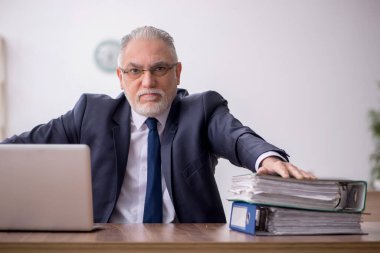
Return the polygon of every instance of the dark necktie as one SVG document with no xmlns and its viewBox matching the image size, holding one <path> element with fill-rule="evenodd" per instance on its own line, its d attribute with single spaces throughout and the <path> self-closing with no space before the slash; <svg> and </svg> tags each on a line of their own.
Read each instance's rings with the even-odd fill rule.
<svg viewBox="0 0 380 253">
<path fill-rule="evenodd" d="M 143 223 L 162 223 L 162 203 L 163 199 L 162 194 L 161 168 L 160 142 L 157 127 L 157 120 L 154 118 L 148 118 L 145 122 L 149 129 L 148 140 L 148 156 L 147 163 L 148 167 L 147 178 L 147 184 L 145 200 Z"/>
</svg>

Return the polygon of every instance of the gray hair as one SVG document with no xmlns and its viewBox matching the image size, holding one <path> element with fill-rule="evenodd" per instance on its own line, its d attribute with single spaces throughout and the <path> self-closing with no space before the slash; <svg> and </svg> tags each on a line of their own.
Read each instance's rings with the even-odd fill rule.
<svg viewBox="0 0 380 253">
<path fill-rule="evenodd" d="M 139 27 L 135 29 L 121 39 L 120 47 L 120 51 L 118 57 L 118 66 L 120 67 L 121 65 L 122 57 L 124 50 L 127 46 L 128 44 L 131 40 L 142 39 L 156 39 L 164 41 L 167 45 L 172 51 L 175 61 L 178 61 L 178 59 L 176 51 L 174 44 L 174 40 L 170 34 L 163 30 L 156 28 L 152 26 L 142 26 L 144 27 Z"/>
</svg>

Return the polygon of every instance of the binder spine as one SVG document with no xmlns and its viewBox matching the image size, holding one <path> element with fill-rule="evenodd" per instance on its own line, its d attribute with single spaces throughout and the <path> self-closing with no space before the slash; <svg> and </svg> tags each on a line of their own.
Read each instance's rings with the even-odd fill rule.
<svg viewBox="0 0 380 253">
<path fill-rule="evenodd" d="M 260 218 L 256 215 L 257 213 L 258 215 L 257 210 L 259 210 L 257 206 L 253 204 L 242 202 L 233 202 L 232 204 L 230 222 L 230 229 L 246 233 L 253 235 L 255 235 L 256 231 L 256 226 L 257 218 Z M 261 224 L 261 226 L 265 226 L 265 224 Z"/>
</svg>

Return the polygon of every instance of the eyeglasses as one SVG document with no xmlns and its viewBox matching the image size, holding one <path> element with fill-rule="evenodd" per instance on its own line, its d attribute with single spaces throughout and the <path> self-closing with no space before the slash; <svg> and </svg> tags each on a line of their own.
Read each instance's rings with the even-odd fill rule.
<svg viewBox="0 0 380 253">
<path fill-rule="evenodd" d="M 120 67 L 119 68 L 122 72 L 123 74 L 127 74 L 128 77 L 132 79 L 136 79 L 140 77 L 145 71 L 149 71 L 152 75 L 157 77 L 161 77 L 167 74 L 172 68 L 178 64 L 179 63 L 175 63 L 171 65 L 164 64 L 160 64 L 152 67 L 148 69 L 141 69 L 134 67 L 128 69 L 124 69 Z"/>
</svg>

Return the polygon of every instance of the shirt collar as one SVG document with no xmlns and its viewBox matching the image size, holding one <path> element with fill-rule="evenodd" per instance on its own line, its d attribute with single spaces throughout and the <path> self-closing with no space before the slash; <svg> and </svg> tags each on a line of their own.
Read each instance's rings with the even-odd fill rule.
<svg viewBox="0 0 380 253">
<path fill-rule="evenodd" d="M 145 122 L 148 117 L 141 115 L 136 112 L 131 108 L 132 119 L 131 117 L 131 119 L 136 128 L 139 129 L 143 126 Z M 155 117 L 158 121 L 158 127 L 162 129 L 165 127 L 166 121 L 168 117 L 168 115 L 170 111 L 171 106 L 169 106 L 165 111 L 160 114 L 155 116 L 154 119 Z"/>
</svg>

